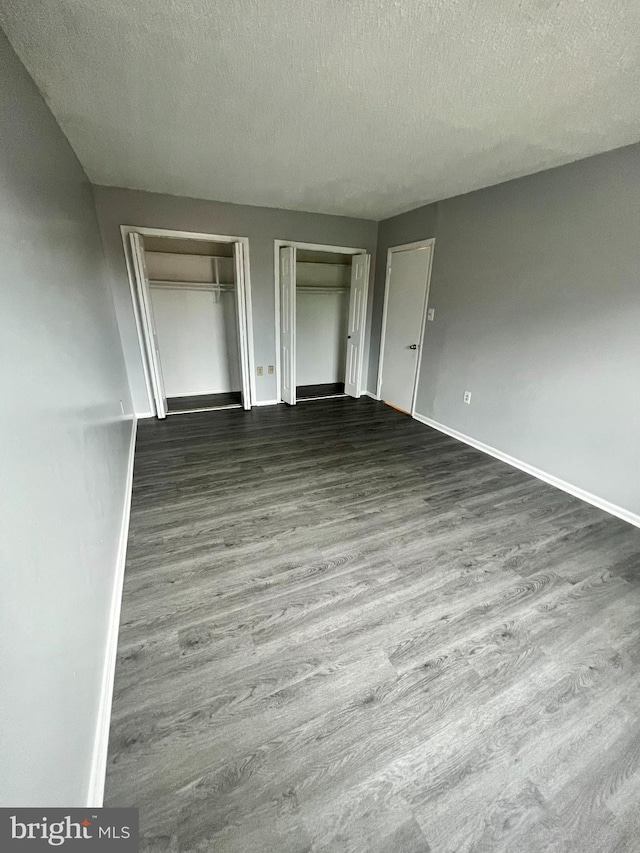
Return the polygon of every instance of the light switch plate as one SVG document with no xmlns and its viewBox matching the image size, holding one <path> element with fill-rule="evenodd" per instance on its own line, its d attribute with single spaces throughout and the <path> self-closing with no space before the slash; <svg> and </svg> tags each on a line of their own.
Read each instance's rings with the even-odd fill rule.
<svg viewBox="0 0 640 853">
<path fill-rule="evenodd" d="M 433 308 L 429 308 L 427 313 L 427 317 L 428 321 L 433 321 L 435 316 L 435 309 Z"/>
</svg>

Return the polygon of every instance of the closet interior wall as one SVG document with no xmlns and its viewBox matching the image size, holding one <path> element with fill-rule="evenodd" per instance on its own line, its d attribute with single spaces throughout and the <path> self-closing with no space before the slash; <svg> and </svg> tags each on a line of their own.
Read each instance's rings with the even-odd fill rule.
<svg viewBox="0 0 640 853">
<path fill-rule="evenodd" d="M 230 394 L 230 401 L 240 402 L 241 375 L 237 332 L 233 244 L 159 237 L 144 237 L 145 260 L 160 352 L 160 359 L 166 395 L 171 407 L 171 400 L 215 395 Z"/>
<path fill-rule="evenodd" d="M 298 390 L 314 386 L 343 386 L 327 388 L 327 391 L 344 391 L 346 360 L 346 346 L 352 259 L 350 255 L 302 249 L 298 249 L 296 257 L 296 382 Z"/>
</svg>

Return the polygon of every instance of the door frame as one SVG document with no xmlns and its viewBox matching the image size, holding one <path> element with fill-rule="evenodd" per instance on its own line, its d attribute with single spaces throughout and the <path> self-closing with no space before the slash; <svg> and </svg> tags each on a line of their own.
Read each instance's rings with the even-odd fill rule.
<svg viewBox="0 0 640 853">
<path fill-rule="evenodd" d="M 435 242 L 435 237 L 423 240 L 417 241 L 388 248 L 386 257 L 384 298 L 378 367 L 378 373 L 376 389 L 376 397 L 381 400 L 381 394 L 383 371 L 384 349 L 386 334 L 392 254 L 396 252 L 407 251 L 423 248 L 431 248 L 420 328 L 420 333 L 417 358 L 412 393 L 410 415 L 414 418 L 419 374 L 421 366 L 426 325 Z"/>
<path fill-rule="evenodd" d="M 369 250 L 362 248 L 347 247 L 312 243 L 290 240 L 274 239 L 274 272 L 275 294 L 275 328 L 276 360 L 275 364 L 277 403 L 282 403 L 281 367 L 280 350 L 280 248 L 286 246 L 298 249 L 305 249 L 343 254 L 352 256 L 362 254 L 372 254 Z M 367 298 L 370 286 L 371 270 L 369 270 L 369 280 L 367 290 Z M 366 323 L 366 304 L 364 314 Z M 362 374 L 362 366 L 360 369 Z"/>
<path fill-rule="evenodd" d="M 142 362 L 148 401 L 151 416 L 157 416 L 157 406 L 151 378 L 151 362 L 155 363 L 155 354 L 150 340 L 148 328 L 139 305 L 137 293 L 137 281 L 129 241 L 129 233 L 136 233 L 142 236 L 169 237 L 219 243 L 237 244 L 241 245 L 242 274 L 241 280 L 236 283 L 240 333 L 238 342 L 243 391 L 243 400 L 249 401 L 249 408 L 256 405 L 255 364 L 250 273 L 249 238 L 243 237 L 139 226 L 121 225 L 120 229 L 132 302 L 138 340 Z"/>
</svg>

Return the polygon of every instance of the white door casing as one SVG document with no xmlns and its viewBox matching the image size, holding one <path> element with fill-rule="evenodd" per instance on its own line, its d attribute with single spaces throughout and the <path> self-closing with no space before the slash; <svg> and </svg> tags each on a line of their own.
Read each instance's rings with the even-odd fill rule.
<svg viewBox="0 0 640 853">
<path fill-rule="evenodd" d="M 347 336 L 346 368 L 345 375 L 345 394 L 357 398 L 361 396 L 361 387 L 362 367 L 365 338 L 366 309 L 367 301 L 370 260 L 370 255 L 366 254 L 353 255 L 352 266 Z"/>
<path fill-rule="evenodd" d="M 413 414 L 424 331 L 433 248 L 433 240 L 423 243 L 390 249 L 388 254 L 378 387 L 378 397 L 406 414 Z"/>
<path fill-rule="evenodd" d="M 292 246 L 282 246 L 279 251 L 280 311 L 280 355 L 281 377 L 281 395 L 283 402 L 292 405 L 296 405 L 296 255 L 296 248 Z"/>
<path fill-rule="evenodd" d="M 134 267 L 139 305 L 141 310 L 142 327 L 146 351 L 149 364 L 154 399 L 158 418 L 167 418 L 167 404 L 161 365 L 159 346 L 154 315 L 149 289 L 149 282 L 145 263 L 143 238 L 140 234 L 133 232 L 128 235 Z"/>
<path fill-rule="evenodd" d="M 248 411 L 251 407 L 250 392 L 250 384 L 248 348 L 247 309 L 245 302 L 246 295 L 245 290 L 243 244 L 237 241 L 233 246 L 234 257 L 236 316 L 238 344 L 239 348 L 243 408 Z"/>
</svg>

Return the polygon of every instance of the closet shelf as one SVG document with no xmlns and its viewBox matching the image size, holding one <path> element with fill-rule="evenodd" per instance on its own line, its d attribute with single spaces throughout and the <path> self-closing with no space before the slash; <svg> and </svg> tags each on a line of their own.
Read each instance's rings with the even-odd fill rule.
<svg viewBox="0 0 640 853">
<path fill-rule="evenodd" d="M 325 285 L 306 285 L 296 283 L 296 289 L 298 290 L 322 292 L 341 292 L 350 290 L 350 286 L 344 285 L 337 286 Z"/>
<path fill-rule="evenodd" d="M 174 288 L 189 288 L 201 290 L 228 291 L 235 291 L 235 284 L 231 283 L 218 283 L 209 281 L 205 282 L 193 281 L 159 280 L 155 280 L 149 279 L 149 285 L 153 287 L 169 289 Z"/>
<path fill-rule="evenodd" d="M 145 255 L 151 255 L 168 256 L 184 258 L 186 257 L 191 258 L 195 258 L 209 260 L 223 260 L 233 262 L 234 259 L 232 255 L 224 255 L 220 256 L 216 255 L 200 254 L 196 254 L 184 252 L 174 252 L 150 250 L 145 250 Z"/>
<path fill-rule="evenodd" d="M 297 260 L 296 263 L 297 266 L 308 267 L 316 267 L 320 266 L 325 267 L 327 266 L 350 270 L 351 269 L 350 264 L 339 263 L 330 261 L 301 261 Z"/>
</svg>

